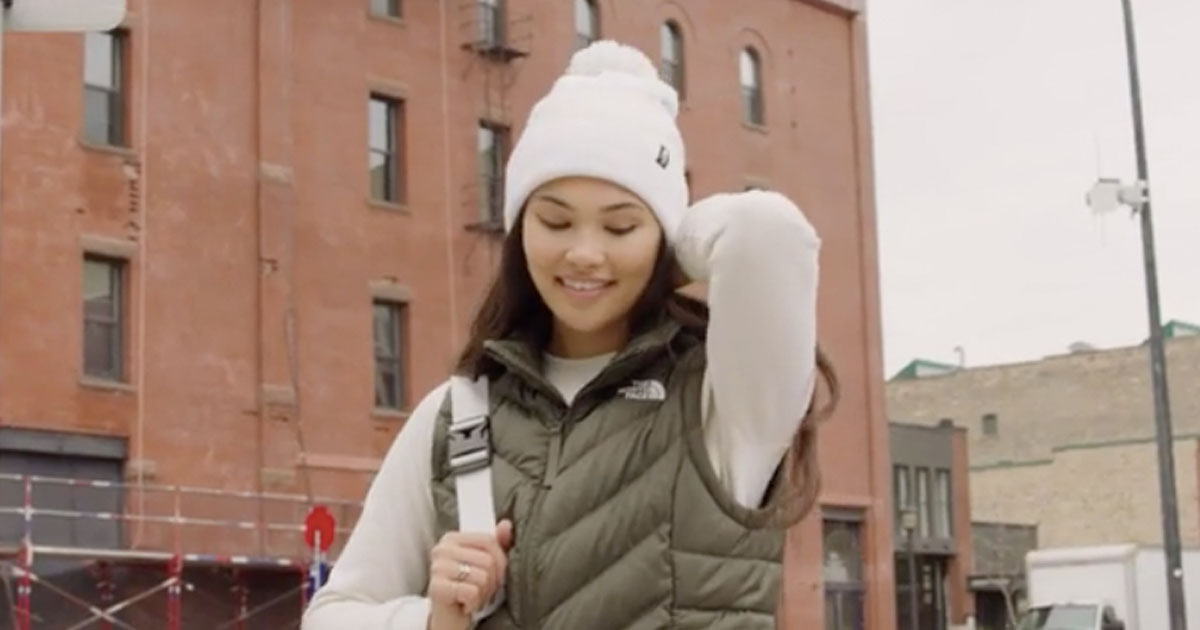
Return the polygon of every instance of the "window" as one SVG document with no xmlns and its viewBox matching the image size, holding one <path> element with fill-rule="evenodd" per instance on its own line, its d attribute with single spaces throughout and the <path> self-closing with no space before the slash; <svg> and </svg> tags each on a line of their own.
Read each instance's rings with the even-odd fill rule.
<svg viewBox="0 0 1200 630">
<path fill-rule="evenodd" d="M 479 31 L 478 36 L 478 41 L 481 46 L 487 49 L 496 49 L 502 47 L 505 42 L 505 27 L 503 0 L 476 0 L 477 4 L 478 24 Z"/>
<path fill-rule="evenodd" d="M 126 112 L 125 103 L 126 92 L 124 58 L 126 34 L 120 31 L 89 32 L 84 35 L 84 139 L 96 145 L 123 146 L 127 145 L 125 123 Z"/>
<path fill-rule="evenodd" d="M 404 110 L 402 101 L 396 99 L 378 95 L 371 95 L 368 107 L 368 160 L 370 180 L 370 197 L 375 200 L 393 203 L 402 203 L 404 195 L 402 175 L 404 166 L 403 145 Z"/>
<path fill-rule="evenodd" d="M 660 73 L 663 80 L 674 87 L 682 100 L 685 92 L 683 56 L 683 41 L 679 27 L 674 21 L 666 21 L 660 29 L 660 44 L 661 48 Z"/>
<path fill-rule="evenodd" d="M 375 407 L 383 409 L 403 409 L 406 403 L 405 370 L 406 305 L 400 302 L 375 300 L 373 310 L 374 360 L 375 364 Z"/>
<path fill-rule="evenodd" d="M 124 261 L 88 255 L 83 260 L 83 369 L 86 376 L 121 382 L 124 376 L 123 354 L 124 320 Z"/>
<path fill-rule="evenodd" d="M 993 413 L 983 414 L 982 421 L 982 431 L 984 436 L 994 436 L 998 434 L 998 417 Z"/>
<path fill-rule="evenodd" d="M 827 516 L 823 524 L 823 544 L 824 548 L 823 579 L 825 595 L 826 630 L 862 630 L 864 626 L 864 599 L 863 562 L 861 544 L 861 519 L 838 516 Z"/>
<path fill-rule="evenodd" d="M 595 0 L 575 0 L 575 21 L 576 43 L 577 49 L 585 48 L 599 38 L 599 15 Z"/>
<path fill-rule="evenodd" d="M 401 0 L 370 0 L 370 11 L 372 15 L 398 18 L 402 16 Z"/>
<path fill-rule="evenodd" d="M 918 522 L 918 536 L 925 538 L 929 537 L 931 532 L 930 477 L 928 468 L 918 468 L 916 479 Z"/>
<path fill-rule="evenodd" d="M 906 466 L 896 465 L 894 469 L 894 498 L 895 520 L 898 536 L 903 537 L 907 535 L 902 526 L 902 516 L 906 508 L 911 507 L 912 498 L 910 469 Z"/>
<path fill-rule="evenodd" d="M 504 198 L 503 177 L 508 145 L 508 131 L 506 127 L 488 122 L 481 122 L 478 128 L 477 137 L 478 170 L 479 180 L 479 199 L 480 223 L 489 226 L 498 226 L 502 224 Z"/>
<path fill-rule="evenodd" d="M 934 511 L 934 535 L 941 538 L 948 538 L 952 536 L 951 497 L 951 490 L 950 471 L 945 469 L 937 469 L 935 473 L 935 486 L 933 495 Z"/>
<path fill-rule="evenodd" d="M 762 89 L 761 64 L 759 54 L 753 48 L 747 47 L 741 51 L 739 63 L 739 72 L 743 105 L 743 114 L 745 122 L 756 125 L 763 125 L 765 117 Z"/>
</svg>

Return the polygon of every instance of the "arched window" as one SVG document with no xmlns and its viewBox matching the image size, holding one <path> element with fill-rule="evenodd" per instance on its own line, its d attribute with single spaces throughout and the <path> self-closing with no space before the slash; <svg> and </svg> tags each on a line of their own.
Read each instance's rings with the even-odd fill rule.
<svg viewBox="0 0 1200 630">
<path fill-rule="evenodd" d="M 684 70 L 684 53 L 682 36 L 678 25 L 673 21 L 665 21 L 662 26 L 660 32 L 661 57 L 660 62 L 660 73 L 664 81 L 673 86 L 682 100 L 685 91 Z"/>
<path fill-rule="evenodd" d="M 757 51 L 751 47 L 746 47 L 741 52 L 739 62 L 739 76 L 742 96 L 743 110 L 743 115 L 745 122 L 756 125 L 764 125 L 764 103 L 762 87 L 761 59 Z"/>
<path fill-rule="evenodd" d="M 595 0 L 575 0 L 575 19 L 576 45 L 577 49 L 582 49 L 599 39 L 599 14 Z"/>
</svg>

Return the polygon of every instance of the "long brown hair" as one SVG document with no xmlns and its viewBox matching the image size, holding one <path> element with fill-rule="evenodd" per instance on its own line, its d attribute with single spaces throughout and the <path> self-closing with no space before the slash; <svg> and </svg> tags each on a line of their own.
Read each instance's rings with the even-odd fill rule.
<svg viewBox="0 0 1200 630">
<path fill-rule="evenodd" d="M 543 351 L 549 343 L 553 322 L 552 314 L 538 292 L 529 274 L 522 238 L 523 226 L 519 218 L 503 243 L 499 269 L 472 323 L 468 340 L 456 363 L 455 372 L 472 377 L 483 375 L 495 376 L 496 367 L 485 359 L 484 344 L 486 340 L 518 338 Z M 816 503 L 820 490 L 819 464 L 817 454 L 817 425 L 831 415 L 840 397 L 840 385 L 831 361 L 818 345 L 816 352 L 816 366 L 825 390 L 823 406 L 817 407 L 818 389 L 787 455 L 782 486 L 776 489 L 777 523 L 792 524 L 803 518 Z M 706 303 L 677 292 L 677 279 L 680 274 L 674 255 L 664 241 L 660 246 L 651 278 L 631 313 L 631 331 L 635 334 L 660 321 L 663 313 L 679 322 L 687 332 L 703 339 L 707 331 L 709 315 Z"/>
</svg>

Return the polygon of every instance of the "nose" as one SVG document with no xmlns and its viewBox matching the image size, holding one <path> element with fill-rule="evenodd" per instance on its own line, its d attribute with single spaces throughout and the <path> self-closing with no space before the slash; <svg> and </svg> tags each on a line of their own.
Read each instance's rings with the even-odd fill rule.
<svg viewBox="0 0 1200 630">
<path fill-rule="evenodd" d="M 566 251 L 565 259 L 568 264 L 581 269 L 588 269 L 601 266 L 604 262 L 606 256 L 603 245 L 596 236 L 588 233 L 589 231 L 580 231 L 582 232 L 571 244 Z"/>
</svg>

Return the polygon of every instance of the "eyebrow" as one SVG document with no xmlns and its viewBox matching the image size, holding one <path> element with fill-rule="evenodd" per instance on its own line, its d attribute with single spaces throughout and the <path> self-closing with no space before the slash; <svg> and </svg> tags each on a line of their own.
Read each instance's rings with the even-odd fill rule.
<svg viewBox="0 0 1200 630">
<path fill-rule="evenodd" d="M 534 196 L 535 199 L 546 201 L 569 210 L 573 210 L 576 208 L 564 200 L 547 193 L 540 193 Z M 634 208 L 640 207 L 640 204 L 630 200 L 626 200 L 606 205 L 601 208 L 603 212 Z"/>
</svg>

